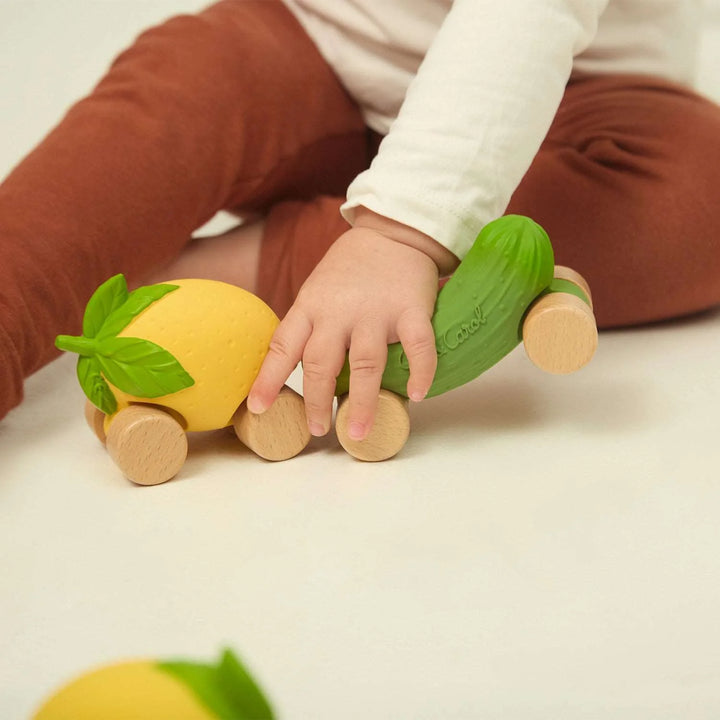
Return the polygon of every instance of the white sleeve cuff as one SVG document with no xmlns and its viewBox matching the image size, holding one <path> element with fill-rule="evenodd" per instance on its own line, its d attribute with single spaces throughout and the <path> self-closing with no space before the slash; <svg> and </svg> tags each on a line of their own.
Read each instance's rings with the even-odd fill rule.
<svg viewBox="0 0 720 720">
<path fill-rule="evenodd" d="M 563 95 L 574 59 L 591 41 L 608 0 L 515 0 L 511 3 L 474 0 L 455 0 L 407 93 L 401 109 L 370 168 L 358 176 L 349 187 L 347 201 L 340 210 L 350 224 L 359 205 L 425 233 L 462 259 L 484 225 L 504 213 L 511 197 L 534 158 L 552 122 Z"/>
</svg>

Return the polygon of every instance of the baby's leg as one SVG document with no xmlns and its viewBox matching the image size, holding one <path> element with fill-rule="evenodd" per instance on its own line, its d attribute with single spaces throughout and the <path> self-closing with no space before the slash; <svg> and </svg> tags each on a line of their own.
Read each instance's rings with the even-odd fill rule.
<svg viewBox="0 0 720 720">
<path fill-rule="evenodd" d="M 73 107 L 59 125 L 0 185 L 0 417 L 21 399 L 22 379 L 54 356 L 54 335 L 78 332 L 84 306 L 93 290 L 108 277 L 122 271 L 134 285 L 178 255 L 193 231 L 222 207 L 261 212 L 279 200 L 340 192 L 367 163 L 367 134 L 359 112 L 292 15 L 279 0 L 223 0 L 197 16 L 181 16 L 141 35 L 132 48 L 121 55 L 91 95 Z"/>
<path fill-rule="evenodd" d="M 219 235 L 195 238 L 187 244 L 179 256 L 150 274 L 142 278 L 141 284 L 149 284 L 158 283 L 173 279 L 190 278 L 201 278 L 221 281 L 237 285 L 257 295 L 257 280 L 261 250 L 265 228 L 265 220 L 261 218 L 235 227 Z"/>
<path fill-rule="evenodd" d="M 508 211 L 529 215 L 546 228 L 554 244 L 557 263 L 572 267 L 587 278 L 592 289 L 598 325 L 606 327 L 642 323 L 700 311 L 720 303 L 720 107 L 683 88 L 649 77 L 615 76 L 575 79 L 570 85 L 545 143 L 512 199 Z"/>
<path fill-rule="evenodd" d="M 255 293 L 269 304 L 280 317 L 284 316 L 293 303 L 301 286 L 335 240 L 350 227 L 339 212 L 346 196 L 328 196 L 322 195 L 308 201 L 294 200 L 280 202 L 273 206 L 264 217 L 228 231 L 221 235 L 193 240 L 178 258 L 146 280 L 146 282 L 160 282 L 168 279 L 193 276 L 231 282 Z"/>
</svg>

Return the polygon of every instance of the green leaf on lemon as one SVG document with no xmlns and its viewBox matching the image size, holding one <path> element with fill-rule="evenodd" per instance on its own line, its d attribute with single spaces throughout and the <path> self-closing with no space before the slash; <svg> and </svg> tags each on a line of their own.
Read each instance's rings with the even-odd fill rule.
<svg viewBox="0 0 720 720">
<path fill-rule="evenodd" d="M 157 284 L 138 288 L 130 293 L 123 304 L 113 309 L 105 318 L 102 326 L 98 333 L 98 338 L 105 338 L 114 336 L 122 330 L 137 316 L 153 303 L 180 286 L 168 284 Z"/>
<path fill-rule="evenodd" d="M 76 352 L 80 355 L 77 372 L 81 387 L 89 400 L 106 414 L 115 413 L 118 403 L 107 382 L 129 394 L 144 398 L 155 398 L 174 393 L 193 385 L 194 381 L 172 354 L 158 345 L 145 339 L 117 337 L 118 333 L 147 308 L 168 293 L 178 289 L 179 285 L 161 284 L 145 286 L 128 293 L 124 275 L 118 274 L 105 282 L 95 291 L 87 304 L 83 319 L 83 335 L 78 337 L 61 335 L 56 338 L 56 346 L 62 350 Z"/>
<path fill-rule="evenodd" d="M 229 649 L 225 649 L 217 669 L 217 678 L 220 685 L 224 690 L 226 695 L 232 702 L 233 706 L 244 713 L 246 717 L 258 720 L 273 720 L 273 711 L 258 686 L 233 652 Z"/>
<path fill-rule="evenodd" d="M 128 337 L 108 337 L 98 341 L 96 358 L 104 376 L 111 383 L 126 393 L 145 398 L 154 398 L 177 392 L 194 384 L 193 380 L 173 355 L 158 345 L 147 340 Z"/>
<path fill-rule="evenodd" d="M 116 411 L 117 407 L 117 402 L 115 397 L 101 373 L 100 365 L 95 358 L 87 357 L 80 357 L 78 361 L 77 370 L 77 374 L 79 382 L 85 394 L 92 403 L 106 414 L 110 415 Z"/>
<path fill-rule="evenodd" d="M 128 297 L 128 291 L 126 281 L 122 274 L 118 274 L 103 283 L 93 294 L 87 304 L 83 319 L 83 335 L 88 338 L 94 338 L 102 328 L 108 316 L 115 310 L 123 305 Z"/>
<path fill-rule="evenodd" d="M 172 675 L 189 688 L 202 704 L 220 720 L 274 720 L 274 715 L 271 707 L 257 684 L 232 651 L 225 649 L 217 665 L 183 661 L 170 661 L 158 663 L 160 669 Z"/>
</svg>

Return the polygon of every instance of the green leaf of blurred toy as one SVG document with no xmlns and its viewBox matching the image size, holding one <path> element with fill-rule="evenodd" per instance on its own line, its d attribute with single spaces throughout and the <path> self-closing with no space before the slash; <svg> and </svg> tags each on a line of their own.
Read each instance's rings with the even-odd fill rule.
<svg viewBox="0 0 720 720">
<path fill-rule="evenodd" d="M 181 679 L 201 700 L 209 708 L 222 720 L 273 720 L 274 716 L 272 709 L 258 686 L 231 650 L 225 649 L 217 665 L 208 665 L 183 661 L 159 663 L 159 667 Z"/>
</svg>

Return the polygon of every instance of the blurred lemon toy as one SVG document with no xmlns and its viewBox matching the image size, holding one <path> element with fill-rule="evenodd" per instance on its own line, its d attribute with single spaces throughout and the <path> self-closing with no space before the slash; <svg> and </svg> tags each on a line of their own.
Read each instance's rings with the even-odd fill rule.
<svg viewBox="0 0 720 720">
<path fill-rule="evenodd" d="M 230 650 L 225 650 L 217 664 L 213 665 L 184 661 L 135 661 L 106 666 L 82 675 L 62 688 L 44 703 L 32 720 L 274 720 L 273 711 L 257 684 Z"/>
<path fill-rule="evenodd" d="M 139 484 L 158 484 L 172 478 L 184 464 L 187 454 L 187 431 L 201 431 L 233 426 L 240 440 L 262 457 L 271 460 L 285 460 L 302 451 L 310 440 L 301 396 L 285 386 L 277 403 L 260 417 L 247 412 L 244 402 L 268 349 L 269 343 L 279 319 L 263 301 L 241 288 L 219 281 L 188 279 L 141 287 L 129 293 L 124 276 L 118 274 L 99 287 L 89 301 L 84 314 L 82 336 L 57 336 L 56 347 L 79 354 L 77 377 L 90 403 L 85 410 L 88 421 L 126 477 Z"/>
</svg>

